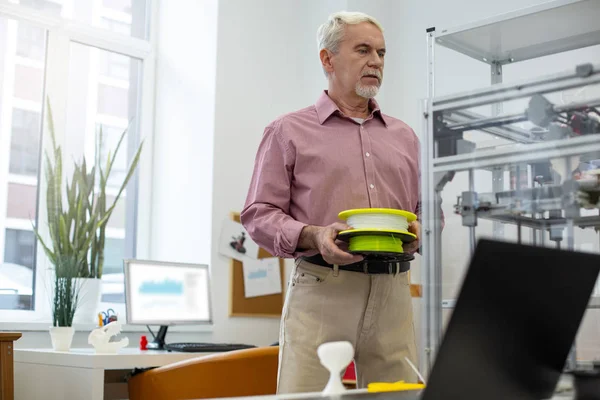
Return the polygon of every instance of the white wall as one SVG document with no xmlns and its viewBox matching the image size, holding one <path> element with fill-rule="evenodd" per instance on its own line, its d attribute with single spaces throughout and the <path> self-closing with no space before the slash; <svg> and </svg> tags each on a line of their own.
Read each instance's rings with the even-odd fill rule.
<svg viewBox="0 0 600 400">
<path fill-rule="evenodd" d="M 151 258 L 157 260 L 210 263 L 211 237 L 210 233 L 212 198 L 211 194 L 213 159 L 213 142 L 215 122 L 216 37 L 218 0 L 161 1 L 159 7 L 159 34 L 157 56 L 154 159 L 152 205 Z"/>
</svg>

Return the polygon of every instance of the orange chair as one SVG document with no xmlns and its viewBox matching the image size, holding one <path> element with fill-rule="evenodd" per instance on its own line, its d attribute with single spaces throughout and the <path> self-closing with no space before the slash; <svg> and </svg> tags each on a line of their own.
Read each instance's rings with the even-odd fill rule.
<svg viewBox="0 0 600 400">
<path fill-rule="evenodd" d="M 184 361 L 149 370 L 133 376 L 129 381 L 129 396 L 130 400 L 154 399 L 152 400 L 190 399 L 268 395 L 276 393 L 278 364 L 278 346 L 270 346 L 226 352 Z"/>
</svg>

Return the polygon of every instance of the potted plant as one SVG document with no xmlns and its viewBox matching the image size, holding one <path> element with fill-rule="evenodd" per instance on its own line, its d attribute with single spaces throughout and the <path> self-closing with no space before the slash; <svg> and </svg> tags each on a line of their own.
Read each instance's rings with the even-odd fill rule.
<svg viewBox="0 0 600 400">
<path fill-rule="evenodd" d="M 138 165 L 143 144 L 139 146 L 124 179 L 112 204 L 108 207 L 106 190 L 113 164 L 127 131 L 123 132 L 113 153 L 109 151 L 104 168 L 100 156 L 100 149 L 102 142 L 102 129 L 96 140 L 94 166 L 89 170 L 84 156 L 81 163 L 75 162 L 71 180 L 66 179 L 65 191 L 63 194 L 63 161 L 61 149 L 56 143 L 51 107 L 48 101 L 48 125 L 51 137 L 52 154 L 45 153 L 46 199 L 47 223 L 50 240 L 48 244 L 34 225 L 34 231 L 53 267 L 55 277 L 52 290 L 53 318 L 53 326 L 72 326 L 76 314 L 86 296 L 91 300 L 91 310 L 81 314 L 85 322 L 93 322 L 100 293 L 100 282 L 104 260 L 104 253 L 106 226 L 119 199 Z M 94 282 L 97 290 L 87 290 L 90 282 Z"/>
<path fill-rule="evenodd" d="M 80 282 L 76 279 L 78 275 L 80 266 L 79 267 L 77 258 L 73 255 L 65 255 L 57 254 L 54 267 L 53 282 L 51 290 L 53 323 L 50 329 L 51 340 L 53 348 L 58 351 L 68 351 L 71 345 L 74 333 L 74 329 L 72 325 L 75 313 L 79 304 L 80 289 L 81 287 Z"/>
</svg>

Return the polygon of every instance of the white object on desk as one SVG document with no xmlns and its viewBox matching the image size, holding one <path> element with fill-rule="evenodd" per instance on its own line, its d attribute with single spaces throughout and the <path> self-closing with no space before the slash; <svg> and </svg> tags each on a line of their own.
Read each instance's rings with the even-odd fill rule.
<svg viewBox="0 0 600 400">
<path fill-rule="evenodd" d="M 51 338 L 51 342 L 54 350 L 59 351 L 69 351 L 71 346 L 74 333 L 74 327 L 69 327 L 51 326 L 49 330 Z"/>
<path fill-rule="evenodd" d="M 189 359 L 208 356 L 212 353 L 198 353 L 155 351 L 142 351 L 136 348 L 122 348 L 118 354 L 96 354 L 94 348 L 74 348 L 67 352 L 58 352 L 51 349 L 14 349 L 14 360 L 15 400 L 46 399 L 87 399 L 91 400 L 120 399 L 128 398 L 127 383 L 122 379 L 135 368 L 158 367 Z"/>
<path fill-rule="evenodd" d="M 354 350 L 352 344 L 346 341 L 340 341 L 338 342 L 331 342 L 322 344 L 318 347 L 317 351 L 321 364 L 329 370 L 330 374 L 330 378 L 322 394 L 336 394 L 345 392 L 346 390 L 342 382 L 341 377 L 342 372 L 351 362 L 354 355 Z"/>
<path fill-rule="evenodd" d="M 118 341 L 110 342 L 111 337 L 115 336 L 121 333 L 122 324 L 118 321 L 113 321 L 106 325 L 93 330 L 88 337 L 88 344 L 91 344 L 95 349 L 97 353 L 105 353 L 116 354 L 119 349 L 126 347 L 129 343 L 129 339 L 126 337 Z"/>
</svg>

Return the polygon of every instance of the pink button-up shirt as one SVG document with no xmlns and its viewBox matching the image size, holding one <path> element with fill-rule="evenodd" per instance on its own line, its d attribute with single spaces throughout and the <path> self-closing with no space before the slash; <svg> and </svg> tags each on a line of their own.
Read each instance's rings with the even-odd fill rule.
<svg viewBox="0 0 600 400">
<path fill-rule="evenodd" d="M 301 253 L 297 246 L 300 233 L 305 225 L 326 226 L 339 220 L 338 213 L 347 209 L 381 207 L 407 210 L 419 214 L 419 142 L 413 130 L 405 123 L 382 113 L 376 101 L 370 100 L 371 113 L 362 124 L 343 114 L 325 91 L 314 105 L 278 118 L 266 127 L 256 158 L 248 195 L 241 216 L 242 223 L 254 241 L 273 255 L 283 258 L 296 257 L 301 254 L 315 254 L 317 251 Z"/>
</svg>

